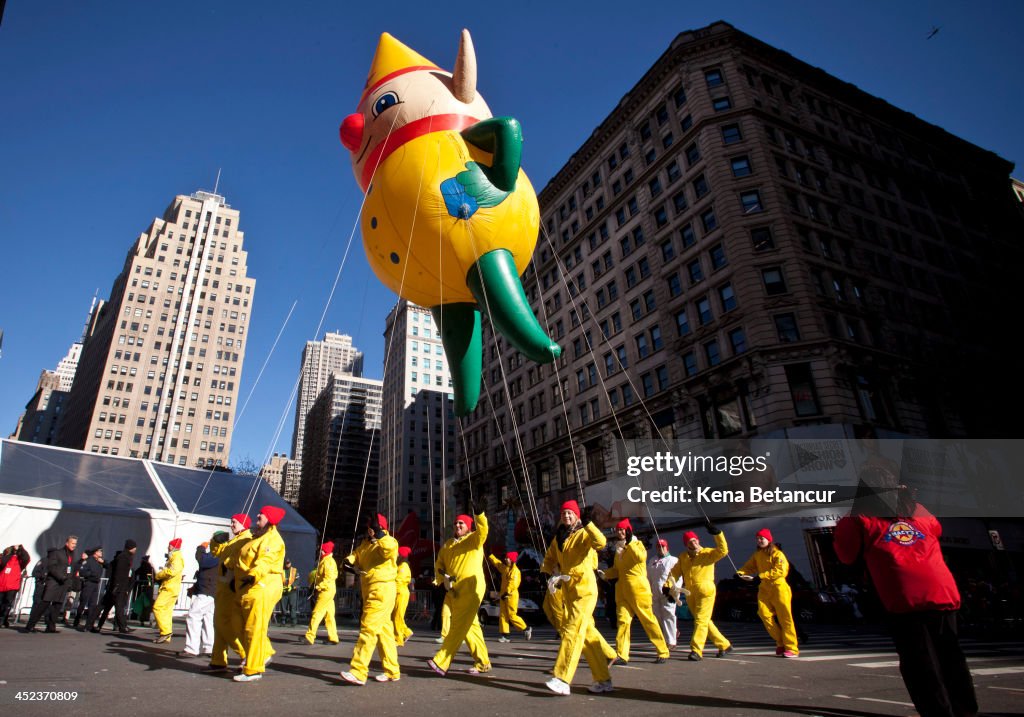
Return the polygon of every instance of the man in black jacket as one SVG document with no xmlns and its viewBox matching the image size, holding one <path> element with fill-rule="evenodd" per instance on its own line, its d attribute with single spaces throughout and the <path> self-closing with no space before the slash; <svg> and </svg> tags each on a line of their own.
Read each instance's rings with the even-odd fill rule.
<svg viewBox="0 0 1024 717">
<path fill-rule="evenodd" d="M 127 625 L 127 602 L 132 583 L 131 567 L 137 548 L 136 541 L 129 539 L 125 541 L 124 549 L 116 554 L 109 567 L 110 574 L 103 601 L 103 609 L 99 617 L 99 621 L 96 627 L 90 627 L 90 632 L 100 632 L 112 607 L 115 612 L 114 617 L 117 633 L 124 634 L 131 632 Z"/>
<path fill-rule="evenodd" d="M 27 623 L 21 632 L 28 633 L 37 632 L 35 625 L 44 616 L 47 624 L 46 633 L 58 633 L 56 626 L 57 612 L 62 609 L 66 595 L 74 570 L 74 555 L 78 537 L 73 535 L 68 537 L 63 547 L 49 550 L 46 560 L 46 575 L 42 598 L 38 603 L 34 604 Z"/>
<path fill-rule="evenodd" d="M 105 566 L 102 547 L 97 546 L 86 551 L 87 559 L 79 569 L 79 577 L 81 581 L 81 590 L 79 596 L 79 603 L 73 625 L 76 630 L 82 631 L 92 628 L 98 616 L 99 610 L 98 602 L 100 582 L 103 576 Z M 84 627 L 78 627 L 84 613 L 86 617 L 86 623 Z"/>
</svg>

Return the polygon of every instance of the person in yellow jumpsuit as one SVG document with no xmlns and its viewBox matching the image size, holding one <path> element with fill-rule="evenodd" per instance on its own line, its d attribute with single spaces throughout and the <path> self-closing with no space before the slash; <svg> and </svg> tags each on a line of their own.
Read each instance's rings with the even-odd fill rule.
<svg viewBox="0 0 1024 717">
<path fill-rule="evenodd" d="M 411 553 L 411 547 L 401 545 L 398 549 L 398 560 L 396 582 L 396 598 L 392 618 L 394 629 L 396 646 L 402 647 L 409 638 L 413 635 L 413 631 L 408 627 L 405 621 L 405 615 L 410 599 L 410 586 L 412 578 L 408 559 Z"/>
<path fill-rule="evenodd" d="M 506 643 L 510 641 L 508 637 L 511 626 L 525 633 L 525 637 L 528 641 L 532 639 L 532 628 L 527 626 L 525 622 L 517 613 L 519 597 L 519 588 L 521 584 L 521 572 L 516 564 L 518 553 L 514 551 L 508 551 L 504 559 L 500 560 L 494 555 L 487 556 L 501 578 L 499 594 L 499 642 Z"/>
<path fill-rule="evenodd" d="M 582 521 L 577 501 L 571 500 L 562 504 L 561 521 L 557 533 L 549 545 L 544 563 L 558 568 L 549 581 L 549 590 L 564 589 L 565 609 L 561 643 L 553 672 L 555 676 L 544 684 L 558 695 L 570 695 L 570 686 L 581 655 L 586 658 L 595 682 L 587 689 L 595 694 L 613 691 L 607 659 L 603 653 L 593 617 L 598 598 L 597 578 L 594 571 L 596 564 L 596 551 L 604 548 L 607 541 L 598 528 L 590 520 Z"/>
<path fill-rule="evenodd" d="M 565 606 L 563 589 L 560 584 L 556 588 L 546 590 L 543 605 L 544 612 L 549 621 L 555 629 L 558 636 L 562 638 L 562 630 L 565 623 Z M 557 573 L 557 560 L 555 554 L 549 552 L 545 557 L 540 572 L 548 580 L 553 573 Z M 606 659 L 611 663 L 617 661 L 617 653 L 606 641 L 601 633 L 597 632 L 600 650 Z M 594 552 L 592 558 L 592 569 L 596 570 L 598 566 L 598 553 Z"/>
<path fill-rule="evenodd" d="M 616 580 L 615 593 L 617 623 L 616 654 L 623 663 L 628 662 L 630 653 L 630 627 L 634 616 L 639 620 L 645 632 L 657 651 L 656 664 L 665 663 L 670 654 L 659 624 L 653 615 L 652 596 L 646 570 L 647 553 L 645 547 L 633 534 L 631 523 L 628 519 L 623 519 L 616 525 L 616 533 L 623 546 L 616 554 L 613 565 L 602 572 L 604 580 Z"/>
<path fill-rule="evenodd" d="M 153 641 L 157 643 L 169 642 L 172 636 L 172 619 L 174 606 L 180 593 L 184 563 L 180 553 L 182 542 L 181 538 L 176 538 L 169 542 L 167 558 L 164 567 L 155 574 L 154 580 L 160 583 L 160 589 L 158 595 L 153 604 L 153 614 L 159 634 Z"/>
<path fill-rule="evenodd" d="M 251 518 L 244 514 L 236 514 L 231 517 L 230 525 L 231 535 L 223 531 L 215 533 L 211 542 L 211 554 L 219 558 L 221 562 L 219 578 L 215 596 L 214 621 L 214 641 L 210 664 L 201 671 L 210 673 L 227 671 L 228 667 L 228 647 L 232 648 L 245 661 L 245 650 L 240 638 L 243 633 L 243 628 L 238 594 L 233 583 L 234 575 L 227 563 L 237 559 L 238 552 L 252 537 L 251 530 Z"/>
<path fill-rule="evenodd" d="M 789 570 L 789 563 L 782 551 L 772 541 L 772 535 L 766 527 L 756 533 L 757 550 L 737 573 L 741 578 L 750 581 L 756 576 L 760 578 L 757 613 L 769 634 L 776 644 L 776 656 L 786 658 L 798 657 L 799 652 L 795 625 L 792 615 L 791 605 L 792 593 L 786 580 Z"/>
<path fill-rule="evenodd" d="M 333 553 L 335 545 L 329 541 L 322 544 L 320 552 L 320 559 L 314 573 L 311 587 L 316 592 L 316 599 L 308 628 L 303 639 L 309 646 L 314 644 L 320 623 L 324 620 L 328 635 L 328 643 L 337 645 L 339 641 L 335 618 L 335 606 L 336 586 L 338 575 L 338 569 Z"/>
<path fill-rule="evenodd" d="M 285 509 L 269 505 L 260 509 L 252 539 L 242 546 L 233 565 L 236 584 L 236 591 L 240 591 L 239 601 L 243 626 L 242 640 L 246 655 L 242 673 L 232 678 L 240 683 L 260 680 L 274 652 L 268 636 L 269 624 L 275 607 L 281 596 L 283 587 L 283 563 L 287 548 L 276 527 L 285 515 Z"/>
<path fill-rule="evenodd" d="M 708 521 L 707 527 L 715 542 L 715 548 L 702 547 L 696 532 L 688 531 L 682 537 L 687 550 L 680 554 L 662 589 L 669 595 L 677 579 L 681 577 L 688 592 L 686 596 L 688 608 L 693 618 L 693 630 L 690 642 L 691 651 L 687 660 L 696 661 L 703 659 L 703 649 L 709 636 L 718 650 L 716 657 L 725 657 L 732 649 L 731 644 L 711 621 L 716 595 L 715 564 L 728 554 L 727 542 L 721 530 Z"/>
<path fill-rule="evenodd" d="M 377 682 L 399 681 L 400 677 L 392 618 L 396 595 L 398 541 L 387 533 L 387 521 L 383 515 L 378 514 L 367 523 L 366 537 L 351 555 L 347 556 L 343 564 L 346 570 L 360 575 L 360 586 L 363 602 L 359 634 L 354 647 L 349 670 L 340 673 L 341 678 L 347 682 L 358 685 L 364 685 L 368 677 L 369 663 L 376 648 L 382 664 L 383 673 L 374 677 Z"/>
<path fill-rule="evenodd" d="M 449 590 L 444 602 L 450 605 L 451 615 L 450 625 L 441 647 L 427 665 L 442 676 L 446 675 L 451 662 L 464 640 L 474 661 L 474 666 L 469 670 L 469 674 L 481 674 L 491 670 L 490 660 L 479 622 L 478 613 L 486 590 L 485 577 L 483 571 L 484 546 L 489 530 L 486 516 L 482 512 L 476 515 L 476 529 L 472 530 L 473 518 L 464 514 L 456 517 L 454 523 L 455 537 L 448 540 L 439 552 L 435 564 L 435 584 L 444 583 Z"/>
</svg>

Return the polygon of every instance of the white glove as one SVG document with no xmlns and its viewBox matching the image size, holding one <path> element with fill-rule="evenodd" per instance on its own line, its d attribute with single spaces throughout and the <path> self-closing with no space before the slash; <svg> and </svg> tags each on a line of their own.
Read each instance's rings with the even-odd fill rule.
<svg viewBox="0 0 1024 717">
<path fill-rule="evenodd" d="M 454 579 L 449 574 L 444 574 L 444 578 L 443 582 L 446 591 L 451 591 L 452 589 Z"/>
<path fill-rule="evenodd" d="M 548 590 L 550 594 L 554 595 L 561 586 L 561 584 L 569 581 L 570 577 L 566 575 L 553 575 L 548 582 Z"/>
<path fill-rule="evenodd" d="M 749 582 L 754 580 L 754 576 L 744 574 L 739 576 L 741 579 Z"/>
<path fill-rule="evenodd" d="M 604 570 L 598 569 L 595 571 L 599 578 L 600 578 L 605 581 L 605 574 Z"/>
</svg>

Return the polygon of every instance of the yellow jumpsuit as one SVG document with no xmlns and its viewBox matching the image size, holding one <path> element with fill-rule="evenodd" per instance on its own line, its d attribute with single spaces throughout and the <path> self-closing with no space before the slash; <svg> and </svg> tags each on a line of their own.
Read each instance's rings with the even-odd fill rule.
<svg viewBox="0 0 1024 717">
<path fill-rule="evenodd" d="M 630 650 L 630 633 L 631 623 L 634 616 L 639 620 L 648 637 L 656 648 L 658 657 L 667 658 L 670 654 L 660 627 L 653 614 L 651 591 L 646 573 L 646 550 L 641 542 L 634 537 L 630 541 L 615 557 L 613 566 L 604 571 L 606 580 L 617 579 L 615 590 L 617 621 L 616 652 L 621 660 L 628 663 Z"/>
<path fill-rule="evenodd" d="M 729 553 L 724 532 L 714 536 L 715 548 L 703 547 L 693 556 L 688 550 L 681 553 L 666 582 L 666 586 L 672 587 L 680 576 L 690 593 L 686 598 L 688 608 L 693 618 L 693 630 L 690 643 L 691 651 L 701 656 L 708 636 L 719 650 L 729 649 L 731 642 L 720 632 L 711 620 L 716 596 L 715 564 Z"/>
<path fill-rule="evenodd" d="M 402 562 L 397 567 L 395 606 L 392 615 L 392 622 L 394 626 L 395 640 L 397 646 L 401 647 L 413 635 L 413 631 L 408 627 L 405 621 L 405 614 L 409 603 L 410 595 L 411 572 L 408 562 Z"/>
<path fill-rule="evenodd" d="M 165 566 L 155 574 L 154 580 L 161 583 L 159 592 L 152 609 L 159 635 L 168 635 L 172 633 L 172 620 L 174 606 L 180 593 L 184 565 L 180 550 L 170 550 Z"/>
<path fill-rule="evenodd" d="M 211 541 L 210 546 L 211 554 L 221 559 L 220 575 L 215 596 L 214 621 L 214 641 L 210 665 L 215 666 L 228 666 L 228 647 L 232 648 L 244 661 L 245 650 L 240 638 L 243 632 L 238 589 L 230 589 L 234 574 L 229 570 L 228 561 L 237 560 L 238 551 L 252 538 L 250 529 L 246 529 L 223 544 Z"/>
<path fill-rule="evenodd" d="M 756 574 L 760 579 L 758 594 L 758 608 L 757 612 L 769 634 L 778 648 L 799 654 L 795 625 L 792 615 L 791 606 L 792 592 L 786 580 L 789 570 L 789 563 L 782 551 L 773 544 L 768 551 L 758 549 L 738 572 L 739 575 Z M 777 626 L 773 617 L 778 619 Z"/>
<path fill-rule="evenodd" d="M 482 513 L 476 516 L 476 529 L 460 538 L 449 539 L 439 552 L 435 565 L 435 584 L 441 584 L 445 573 L 451 577 L 452 587 L 446 596 L 445 603 L 450 606 L 450 625 L 441 647 L 433 657 L 434 664 L 443 671 L 447 671 L 461 644 L 465 641 L 478 671 L 487 672 L 491 667 L 488 653 L 479 622 L 478 613 L 486 588 L 483 566 L 483 552 L 489 529 L 486 516 Z"/>
<path fill-rule="evenodd" d="M 543 609 L 548 619 L 560 637 L 565 623 L 565 606 L 563 590 L 561 586 L 553 593 L 546 589 L 543 605 Z M 550 575 L 557 571 L 557 561 L 554 554 L 549 552 L 545 557 L 540 572 Z M 597 634 L 601 651 L 607 661 L 617 657 L 616 653 L 599 632 Z M 592 555 L 592 569 L 596 569 L 599 563 L 596 552 Z"/>
<path fill-rule="evenodd" d="M 349 670 L 352 675 L 363 681 L 367 680 L 369 664 L 376 647 L 381 660 L 383 672 L 389 679 L 396 680 L 400 678 L 393 624 L 391 618 L 395 606 L 398 546 L 397 540 L 385 532 L 384 536 L 377 541 L 365 540 L 345 559 L 364 572 L 360 577 L 360 585 L 363 601 L 359 635 L 354 647 Z"/>
<path fill-rule="evenodd" d="M 550 544 L 544 561 L 544 565 L 557 565 L 557 574 L 569 576 L 570 580 L 562 585 L 565 608 L 561 643 L 553 672 L 554 676 L 568 684 L 573 679 L 581 654 L 586 658 L 594 680 L 599 683 L 610 680 L 608 660 L 602 650 L 600 635 L 595 626 L 593 616 L 598 598 L 597 580 L 594 570 L 596 563 L 596 551 L 605 548 L 606 538 L 592 522 L 568 536 L 560 549 L 556 537 Z"/>
<path fill-rule="evenodd" d="M 338 574 L 338 568 L 333 555 L 326 555 L 320 559 L 313 576 L 312 587 L 316 592 L 316 600 L 309 626 L 305 635 L 305 640 L 310 644 L 314 643 L 321 621 L 325 622 L 329 642 L 336 644 L 339 640 L 337 632 L 335 617 L 335 607 L 336 585 Z"/>
<path fill-rule="evenodd" d="M 517 613 L 519 597 L 519 589 L 521 582 L 521 572 L 516 565 L 506 566 L 503 561 L 492 555 L 488 558 L 501 577 L 500 596 L 509 596 L 499 600 L 500 609 L 499 614 L 499 632 L 503 635 L 507 635 L 510 631 L 510 625 L 520 631 L 526 630 L 527 626 L 525 622 Z"/>
<path fill-rule="evenodd" d="M 244 673 L 248 675 L 264 672 L 267 659 L 274 654 L 268 635 L 269 624 L 275 607 L 281 596 L 283 587 L 283 563 L 286 551 L 284 542 L 275 525 L 270 525 L 263 534 L 247 542 L 241 547 L 234 565 L 236 591 L 241 590 L 239 599 L 243 626 L 243 643 L 246 655 Z M 242 585 L 249 577 L 255 581 L 249 585 Z"/>
</svg>

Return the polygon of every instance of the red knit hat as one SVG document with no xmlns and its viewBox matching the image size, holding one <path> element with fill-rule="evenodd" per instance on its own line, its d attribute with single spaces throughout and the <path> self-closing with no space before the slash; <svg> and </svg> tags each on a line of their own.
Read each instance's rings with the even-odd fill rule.
<svg viewBox="0 0 1024 717">
<path fill-rule="evenodd" d="M 506 554 L 506 558 L 514 565 L 517 561 L 519 556 L 518 552 L 514 551 L 509 551 Z"/>
<path fill-rule="evenodd" d="M 632 530 L 631 524 L 628 518 L 624 518 L 616 524 L 616 529 Z"/>
<path fill-rule="evenodd" d="M 321 553 L 326 556 L 332 554 L 336 545 L 332 541 L 328 541 L 321 545 Z"/>
<path fill-rule="evenodd" d="M 579 506 L 576 500 L 568 500 L 563 503 L 560 510 L 560 513 L 569 510 L 573 512 L 579 520 L 581 514 Z"/>
<path fill-rule="evenodd" d="M 698 540 L 699 543 L 699 538 L 697 534 L 693 531 L 686 531 L 683 535 L 684 545 L 688 546 L 690 540 Z"/>
<path fill-rule="evenodd" d="M 243 526 L 244 529 L 248 529 L 251 528 L 251 519 L 249 515 L 245 514 L 236 514 L 231 516 L 231 520 L 236 521 Z"/>
<path fill-rule="evenodd" d="M 773 540 L 771 532 L 768 528 L 763 528 L 756 532 L 756 537 L 763 537 L 771 543 Z"/>
<path fill-rule="evenodd" d="M 465 523 L 468 528 L 472 528 L 473 524 L 473 518 L 468 515 L 464 514 L 460 514 L 455 517 L 453 523 L 461 521 Z"/>
<path fill-rule="evenodd" d="M 265 505 L 260 509 L 259 513 L 265 516 L 270 525 L 277 525 L 282 520 L 286 513 L 285 509 L 277 506 L 269 505 Z"/>
<path fill-rule="evenodd" d="M 382 530 L 388 530 L 388 523 L 386 517 L 382 514 L 378 513 L 376 516 L 378 524 Z"/>
<path fill-rule="evenodd" d="M 400 546 L 398 549 L 399 556 L 406 559 L 410 556 L 412 551 L 411 547 L 405 546 Z"/>
<path fill-rule="evenodd" d="M 658 541 L 658 545 L 662 547 L 668 548 L 668 541 L 664 539 L 659 539 Z"/>
<path fill-rule="evenodd" d="M 176 550 L 180 550 L 182 544 L 182 540 L 180 537 L 174 539 L 169 542 L 169 547 Z"/>
</svg>

